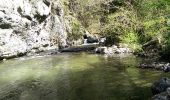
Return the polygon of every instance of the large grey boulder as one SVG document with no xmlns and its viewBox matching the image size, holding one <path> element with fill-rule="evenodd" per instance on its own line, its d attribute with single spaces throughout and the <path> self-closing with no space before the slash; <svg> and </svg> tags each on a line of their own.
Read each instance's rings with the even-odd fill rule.
<svg viewBox="0 0 170 100">
<path fill-rule="evenodd" d="M 67 36 L 66 32 L 66 28 L 64 16 L 64 11 L 60 0 L 0 0 L 0 58 L 7 58 L 11 57 L 16 56 L 30 52 L 38 52 L 55 49 L 56 51 L 59 47 L 63 47 L 67 45 L 66 42 Z"/>
</svg>

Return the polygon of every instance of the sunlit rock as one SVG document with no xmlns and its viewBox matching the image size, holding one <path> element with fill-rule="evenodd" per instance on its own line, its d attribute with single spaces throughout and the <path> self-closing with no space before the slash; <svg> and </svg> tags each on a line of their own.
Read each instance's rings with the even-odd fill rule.
<svg viewBox="0 0 170 100">
<path fill-rule="evenodd" d="M 10 57 L 17 56 L 30 52 L 39 52 L 53 49 L 57 50 L 59 46 L 60 47 L 63 47 L 67 45 L 66 38 L 67 40 L 67 35 L 65 22 L 64 17 L 64 12 L 61 1 L 59 0 L 52 1 L 48 0 L 0 0 L 0 22 L 1 20 L 0 27 L 0 53 L 1 51 L 0 57 Z"/>
</svg>

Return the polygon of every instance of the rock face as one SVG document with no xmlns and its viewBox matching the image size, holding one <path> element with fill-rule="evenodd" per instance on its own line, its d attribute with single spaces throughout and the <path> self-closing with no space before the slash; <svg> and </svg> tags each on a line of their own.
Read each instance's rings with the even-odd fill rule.
<svg viewBox="0 0 170 100">
<path fill-rule="evenodd" d="M 126 47 L 124 48 L 122 47 L 120 48 L 115 45 L 111 46 L 113 47 L 100 47 L 96 48 L 95 52 L 97 53 L 104 54 L 115 54 L 128 53 L 132 53 L 132 49 L 131 51 L 130 49 Z"/>
<path fill-rule="evenodd" d="M 3 58 L 8 58 L 16 56 L 22 55 L 29 52 L 37 52 L 49 50 L 54 49 L 58 49 L 58 47 L 64 47 L 66 44 L 66 40 L 67 36 L 66 31 L 63 8 L 61 3 L 60 0 L 0 0 L 0 57 Z"/>
</svg>

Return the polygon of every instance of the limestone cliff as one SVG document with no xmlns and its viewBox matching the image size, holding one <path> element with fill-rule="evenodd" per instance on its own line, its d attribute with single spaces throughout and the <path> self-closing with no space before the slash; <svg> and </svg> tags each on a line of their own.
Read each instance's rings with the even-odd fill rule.
<svg viewBox="0 0 170 100">
<path fill-rule="evenodd" d="M 66 45 L 67 34 L 66 30 L 65 23 L 63 6 L 60 0 L 0 0 L 0 57 L 2 58 L 6 58 L 13 57 L 25 54 L 29 52 L 37 52 L 54 49 L 57 49 Z"/>
</svg>

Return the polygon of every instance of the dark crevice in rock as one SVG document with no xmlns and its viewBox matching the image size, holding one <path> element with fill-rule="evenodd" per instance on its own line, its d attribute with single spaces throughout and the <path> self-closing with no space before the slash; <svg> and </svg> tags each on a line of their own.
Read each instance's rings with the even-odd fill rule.
<svg viewBox="0 0 170 100">
<path fill-rule="evenodd" d="M 1 12 L 5 13 L 5 10 L 0 10 Z"/>
<path fill-rule="evenodd" d="M 38 14 L 37 14 L 33 17 L 38 20 L 39 23 L 41 23 L 47 19 L 45 18 L 49 17 L 46 15 L 42 15 L 42 16 Z"/>
<path fill-rule="evenodd" d="M 31 17 L 27 15 L 26 15 L 21 16 L 24 17 L 31 21 L 32 21 L 32 18 Z"/>
<path fill-rule="evenodd" d="M 24 53 L 20 53 L 16 56 L 18 57 L 21 57 L 26 55 L 28 53 L 26 52 Z"/>
<path fill-rule="evenodd" d="M 1 24 L 0 23 L 0 28 L 3 29 L 9 29 L 13 27 L 9 24 L 5 23 Z"/>
<path fill-rule="evenodd" d="M 50 45 L 48 44 L 44 44 L 43 47 L 48 47 Z"/>
<path fill-rule="evenodd" d="M 61 12 L 62 12 L 61 8 L 57 6 L 56 8 L 54 4 L 52 4 L 52 8 L 50 9 L 52 9 L 52 13 L 55 15 L 61 16 Z"/>
<path fill-rule="evenodd" d="M 32 18 L 28 15 L 24 15 L 23 16 L 21 7 L 18 7 L 17 10 L 18 13 L 23 17 L 27 19 L 32 21 Z"/>
<path fill-rule="evenodd" d="M 0 18 L 0 22 L 4 21 L 3 20 L 3 18 Z"/>
<path fill-rule="evenodd" d="M 50 2 L 46 0 L 43 0 L 44 3 L 49 7 L 50 6 Z"/>
<path fill-rule="evenodd" d="M 62 9 L 56 8 L 55 11 L 58 16 L 61 16 L 61 12 L 60 14 L 61 10 Z"/>
<path fill-rule="evenodd" d="M 22 11 L 21 7 L 19 7 L 18 6 L 17 11 L 20 15 L 22 15 Z"/>
</svg>

